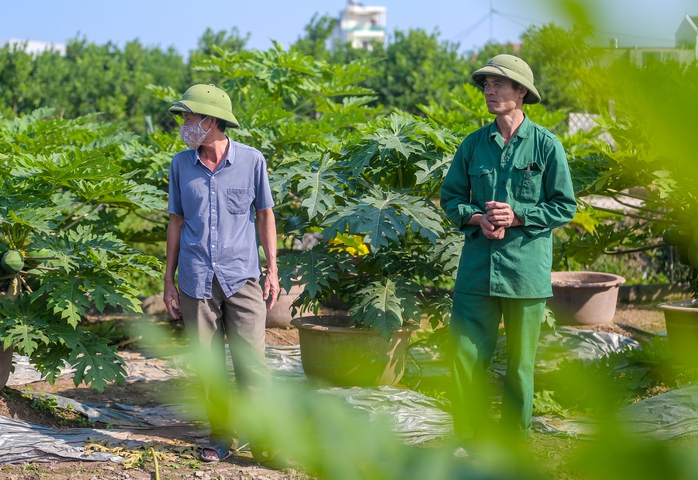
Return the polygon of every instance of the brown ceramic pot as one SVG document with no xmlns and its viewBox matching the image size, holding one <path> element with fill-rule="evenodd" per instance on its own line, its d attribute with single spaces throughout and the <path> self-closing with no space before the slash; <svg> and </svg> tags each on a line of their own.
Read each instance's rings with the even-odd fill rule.
<svg viewBox="0 0 698 480">
<path fill-rule="evenodd" d="M 682 300 L 662 303 L 659 306 L 664 312 L 669 347 L 673 357 L 680 363 L 685 365 L 698 366 L 698 300 Z"/>
<path fill-rule="evenodd" d="M 606 273 L 586 271 L 571 271 L 569 272 L 552 272 L 552 283 L 553 297 L 548 299 L 547 305 L 554 312 L 557 323 L 563 325 L 586 324 L 608 324 L 614 319 L 618 296 L 619 286 L 625 282 L 624 278 L 620 276 Z"/>
<path fill-rule="evenodd" d="M 407 350 L 414 327 L 403 327 L 397 330 L 388 342 L 376 331 L 364 328 L 350 326 L 349 316 L 310 316 L 292 320 L 291 324 L 298 327 L 303 368 L 307 377 L 312 381 L 340 386 L 396 385 L 404 375 Z"/>
</svg>

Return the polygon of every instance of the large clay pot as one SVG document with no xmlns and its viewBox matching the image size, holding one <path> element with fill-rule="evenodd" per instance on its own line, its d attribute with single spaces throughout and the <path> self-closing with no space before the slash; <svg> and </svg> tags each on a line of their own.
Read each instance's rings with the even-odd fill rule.
<svg viewBox="0 0 698 480">
<path fill-rule="evenodd" d="M 552 272 L 552 283 L 553 297 L 548 299 L 547 305 L 554 312 L 557 324 L 565 325 L 586 324 L 608 324 L 614 319 L 620 285 L 626 281 L 622 276 L 607 273 L 584 271 L 572 271 L 570 272 Z"/>
<path fill-rule="evenodd" d="M 684 300 L 668 302 L 658 305 L 664 312 L 668 340 L 670 350 L 674 358 L 680 363 L 688 365 L 698 365 L 698 300 Z"/>
<path fill-rule="evenodd" d="M 0 348 L 0 389 L 4 388 L 8 380 L 12 364 L 13 350 L 12 348 L 6 349 Z"/>
<path fill-rule="evenodd" d="M 311 316 L 292 320 L 291 324 L 298 328 L 303 369 L 307 377 L 312 381 L 340 386 L 396 385 L 404 375 L 407 349 L 414 327 L 404 327 L 397 330 L 389 341 L 384 340 L 378 332 L 364 328 L 351 327 L 348 316 Z"/>
</svg>

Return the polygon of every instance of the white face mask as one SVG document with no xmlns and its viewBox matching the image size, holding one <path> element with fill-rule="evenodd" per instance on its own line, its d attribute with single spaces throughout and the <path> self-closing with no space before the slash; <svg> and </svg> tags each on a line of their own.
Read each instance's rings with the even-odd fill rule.
<svg viewBox="0 0 698 480">
<path fill-rule="evenodd" d="M 201 125 L 204 120 L 209 117 L 204 117 L 199 123 L 191 125 L 182 125 L 180 129 L 180 134 L 181 138 L 186 145 L 192 149 L 196 150 L 202 143 L 207 135 L 210 131 L 210 127 L 206 132 Z"/>
</svg>

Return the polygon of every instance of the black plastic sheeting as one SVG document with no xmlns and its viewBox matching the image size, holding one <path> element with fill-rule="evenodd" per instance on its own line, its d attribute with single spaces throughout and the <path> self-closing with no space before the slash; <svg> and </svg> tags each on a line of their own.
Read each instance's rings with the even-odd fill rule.
<svg viewBox="0 0 698 480">
<path fill-rule="evenodd" d="M 78 429 L 56 430 L 0 416 L 0 462 L 34 462 L 64 460 L 120 461 L 120 457 L 104 454 L 85 455 L 83 447 L 88 440 L 107 440 L 113 443 L 128 441 L 127 429 L 143 426 L 166 426 L 191 420 L 193 414 L 191 405 L 164 405 L 151 408 L 141 408 L 118 405 L 83 404 L 63 397 L 55 397 L 56 403 L 84 413 L 90 420 L 108 423 L 120 430 Z M 354 408 L 366 412 L 370 420 L 387 416 L 392 419 L 395 433 L 407 444 L 417 444 L 436 438 L 449 437 L 452 433 L 451 416 L 439 401 L 415 391 L 393 387 L 363 388 L 324 388 L 317 393 L 338 397 Z M 619 417 L 635 434 L 658 439 L 666 439 L 698 432 L 698 386 L 691 386 L 665 393 L 626 407 Z M 554 370 L 563 360 L 581 359 L 585 362 L 594 362 L 611 353 L 641 347 L 639 343 L 622 335 L 561 327 L 554 331 L 546 330 L 542 333 L 538 351 L 537 373 Z M 126 353 L 127 382 L 165 380 L 187 375 L 188 367 L 184 357 L 155 358 L 136 353 Z M 443 377 L 449 375 L 447 366 L 434 349 L 426 345 L 419 345 L 410 349 L 410 358 L 405 378 L 411 382 Z M 267 361 L 276 381 L 302 382 L 307 380 L 302 369 L 299 346 L 281 347 L 267 346 Z M 580 417 L 561 420 L 544 417 L 534 417 L 533 426 L 536 431 L 552 435 L 585 438 L 595 431 L 593 423 Z M 8 381 L 8 385 L 19 385 L 41 380 L 36 371 L 30 367 L 26 359 L 15 358 L 18 366 Z M 504 337 L 499 342 L 492 367 L 495 373 L 504 372 Z"/>
</svg>

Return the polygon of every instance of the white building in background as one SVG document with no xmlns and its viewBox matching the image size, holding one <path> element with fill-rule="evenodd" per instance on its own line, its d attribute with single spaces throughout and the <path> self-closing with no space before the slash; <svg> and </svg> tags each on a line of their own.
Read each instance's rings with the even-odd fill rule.
<svg viewBox="0 0 698 480">
<path fill-rule="evenodd" d="M 347 8 L 341 12 L 338 24 L 338 34 L 342 43 L 350 42 L 353 48 L 358 48 L 371 49 L 371 42 L 377 40 L 381 42 L 385 42 L 387 37 L 386 20 L 386 16 L 387 8 L 380 6 L 365 6 L 354 0 L 349 0 Z"/>
<path fill-rule="evenodd" d="M 41 41 L 32 40 L 10 39 L 5 43 L 12 47 L 23 48 L 26 53 L 33 54 L 38 54 L 47 51 L 57 51 L 61 56 L 65 56 L 67 51 L 67 46 L 64 44 L 60 44 Z"/>
</svg>

